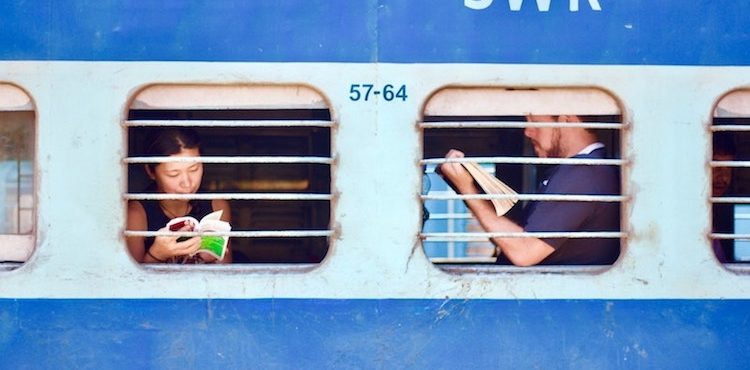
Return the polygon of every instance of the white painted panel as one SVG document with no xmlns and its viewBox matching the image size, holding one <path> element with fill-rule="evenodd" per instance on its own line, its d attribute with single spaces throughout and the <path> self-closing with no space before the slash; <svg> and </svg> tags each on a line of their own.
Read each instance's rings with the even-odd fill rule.
<svg viewBox="0 0 750 370">
<path fill-rule="evenodd" d="M 138 93 L 132 104 L 132 109 L 281 109 L 293 109 L 297 108 L 314 109 L 319 108 L 324 109 L 328 107 L 321 94 L 310 87 L 301 85 L 292 86 L 288 85 L 215 85 L 158 85 L 150 86 Z"/>
<path fill-rule="evenodd" d="M 13 85 L 0 83 L 0 110 L 5 111 L 25 111 L 34 109 L 30 97 L 21 89 Z"/>
<path fill-rule="evenodd" d="M 750 268 L 720 266 L 713 255 L 707 235 L 711 230 L 708 171 L 710 133 L 706 128 L 706 117 L 721 96 L 736 88 L 737 81 L 750 79 L 749 67 L 566 66 L 431 64 L 302 63 L 240 63 L 0 62 L 0 80 L 15 81 L 33 96 L 38 114 L 37 250 L 22 268 L 0 274 L 0 297 L 137 298 L 289 298 L 380 299 L 435 298 L 498 299 L 635 299 L 690 298 L 745 299 L 750 298 Z M 288 86 L 304 81 L 325 95 L 338 127 L 331 140 L 337 167 L 332 182 L 335 233 L 328 257 L 319 265 L 160 266 L 152 269 L 132 262 L 122 236 L 126 211 L 122 196 L 126 187 L 121 162 L 127 147 L 121 117 L 141 88 L 166 81 L 183 85 L 210 83 L 232 85 L 271 80 Z M 624 190 L 629 199 L 622 210 L 628 239 L 621 259 L 613 266 L 597 270 L 567 266 L 522 268 L 489 266 L 448 271 L 436 267 L 425 257 L 420 244 L 420 134 L 417 123 L 435 92 L 458 83 L 475 86 L 552 86 L 600 86 L 619 101 L 628 126 L 623 132 L 623 149 L 629 163 L 623 168 Z M 406 85 L 408 101 L 350 100 L 350 84 Z M 86 110 L 79 104 L 60 104 L 69 101 L 86 102 Z"/>
<path fill-rule="evenodd" d="M 714 112 L 714 116 L 719 118 L 730 117 L 750 117 L 750 90 L 737 90 L 726 95 L 719 101 Z"/>
<path fill-rule="evenodd" d="M 425 115 L 465 115 L 467 111 L 474 115 L 512 115 L 525 116 L 530 114 L 541 115 L 559 115 L 568 114 L 591 115 L 619 115 L 621 110 L 614 98 L 602 90 L 589 88 L 553 88 L 531 89 L 515 89 L 499 87 L 449 87 L 439 91 L 431 97 L 425 108 Z"/>
</svg>

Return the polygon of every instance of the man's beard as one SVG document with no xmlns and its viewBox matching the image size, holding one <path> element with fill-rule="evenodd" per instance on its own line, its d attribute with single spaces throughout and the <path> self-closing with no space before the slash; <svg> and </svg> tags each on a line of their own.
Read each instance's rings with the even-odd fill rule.
<svg viewBox="0 0 750 370">
<path fill-rule="evenodd" d="M 561 147 L 561 133 L 559 128 L 555 128 L 553 132 L 553 136 L 550 149 L 546 153 L 548 158 L 561 158 L 563 151 Z"/>
</svg>

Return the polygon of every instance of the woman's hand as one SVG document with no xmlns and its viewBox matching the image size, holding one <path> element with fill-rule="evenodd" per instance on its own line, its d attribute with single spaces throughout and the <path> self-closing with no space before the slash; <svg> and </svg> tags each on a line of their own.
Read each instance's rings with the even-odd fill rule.
<svg viewBox="0 0 750 370">
<path fill-rule="evenodd" d="M 148 252 L 154 259 L 163 262 L 172 257 L 195 254 L 201 246 L 201 240 L 200 236 L 195 236 L 183 241 L 178 241 L 179 236 L 156 236 L 152 245 Z M 192 231 L 194 226 L 188 223 L 178 230 L 180 231 Z M 165 227 L 157 231 L 167 231 L 169 230 Z"/>
</svg>

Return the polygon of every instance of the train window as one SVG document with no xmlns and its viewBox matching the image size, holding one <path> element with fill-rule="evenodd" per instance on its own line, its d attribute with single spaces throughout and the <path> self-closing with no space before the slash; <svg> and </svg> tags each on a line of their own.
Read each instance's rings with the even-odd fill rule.
<svg viewBox="0 0 750 370">
<path fill-rule="evenodd" d="M 30 97 L 21 89 L 12 85 L 0 83 L 0 196 L 2 207 L 0 214 L 0 262 L 3 268 L 12 268 L 27 260 L 34 250 L 34 216 L 35 212 L 34 185 L 35 123 L 35 110 Z"/>
<path fill-rule="evenodd" d="M 134 201 L 142 205 L 145 213 L 157 215 L 162 221 L 189 213 L 200 220 L 197 209 L 216 210 L 218 202 L 229 205 L 231 230 L 219 234 L 229 237 L 232 263 L 320 263 L 327 253 L 331 234 L 331 138 L 332 124 L 330 111 L 324 98 L 316 90 L 303 86 L 194 86 L 160 85 L 148 87 L 135 96 L 129 110 L 127 119 L 129 156 L 125 160 L 127 166 L 129 207 Z M 169 131 L 188 128 L 200 138 L 200 162 L 203 172 L 198 191 L 167 185 L 166 180 L 157 181 L 156 165 L 181 162 L 155 146 L 154 137 Z M 195 262 L 195 259 L 165 256 L 164 249 L 148 257 L 145 244 L 160 233 L 158 229 L 164 225 L 156 225 L 125 231 L 129 242 L 137 237 L 144 241 L 139 251 L 128 244 L 134 259 L 146 262 L 166 261 Z M 173 175 L 183 175 L 178 169 Z"/>
<path fill-rule="evenodd" d="M 485 263 L 526 266 L 535 265 L 609 265 L 618 258 L 624 234 L 620 226 L 620 210 L 624 197 L 621 190 L 621 146 L 622 112 L 617 100 L 601 90 L 586 88 L 555 88 L 521 89 L 481 87 L 456 87 L 439 90 L 426 103 L 420 125 L 423 133 L 423 230 L 421 235 L 425 252 L 432 262 L 446 269 L 468 263 L 477 264 Z M 488 178 L 500 179 L 502 183 L 489 190 L 481 190 Z"/>
<path fill-rule="evenodd" d="M 750 90 L 738 90 L 728 94 L 721 99 L 714 109 L 712 130 L 712 146 L 710 196 L 712 207 L 712 222 L 711 245 L 717 259 L 723 263 L 750 263 Z"/>
</svg>

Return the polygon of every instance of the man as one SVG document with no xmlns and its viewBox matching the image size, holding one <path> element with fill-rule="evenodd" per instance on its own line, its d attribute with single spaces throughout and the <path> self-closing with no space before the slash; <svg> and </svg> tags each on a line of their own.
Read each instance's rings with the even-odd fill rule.
<svg viewBox="0 0 750 370">
<path fill-rule="evenodd" d="M 522 226 L 505 217 L 498 217 L 489 201 L 478 199 L 468 199 L 465 203 L 487 232 L 536 232 L 619 231 L 620 221 L 619 202 L 539 201 L 530 202 L 525 209 L 525 221 Z M 610 238 L 497 238 L 491 239 L 500 251 L 497 262 L 525 266 L 541 264 L 612 264 L 619 255 L 620 239 Z M 562 164 L 551 169 L 540 186 L 539 192 L 545 194 L 612 195 L 620 195 L 619 169 L 612 166 Z M 530 140 L 539 158 L 604 158 L 604 145 L 598 142 L 594 133 L 589 130 L 578 127 L 527 127 L 524 133 Z M 471 177 L 460 163 L 443 163 L 440 168 L 441 175 L 461 194 L 478 194 L 479 190 Z M 580 117 L 573 115 L 527 117 L 529 122 L 581 122 Z M 450 150 L 445 158 L 463 158 L 463 153 L 457 150 Z"/>
</svg>

